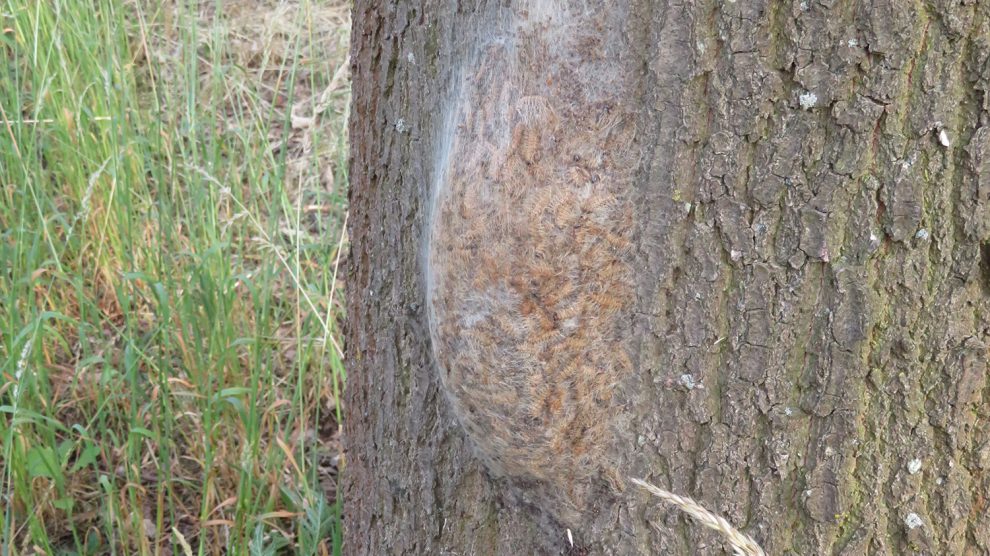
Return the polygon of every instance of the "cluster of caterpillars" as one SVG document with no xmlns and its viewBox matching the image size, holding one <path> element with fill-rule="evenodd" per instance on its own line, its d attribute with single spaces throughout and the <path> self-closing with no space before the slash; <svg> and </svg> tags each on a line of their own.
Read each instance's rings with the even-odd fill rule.
<svg viewBox="0 0 990 556">
<path fill-rule="evenodd" d="M 516 46 L 491 45 L 463 86 L 442 182 L 438 182 L 428 244 L 429 301 L 434 348 L 444 387 L 455 411 L 486 463 L 495 473 L 541 484 L 544 491 L 557 493 L 558 514 L 580 515 L 593 490 L 592 482 L 608 471 L 603 464 L 614 407 L 613 392 L 616 384 L 633 370 L 620 329 L 634 298 L 629 259 L 632 248 L 633 212 L 628 196 L 635 162 L 630 155 L 634 122 L 617 101 L 585 89 L 569 65 L 557 59 L 538 62 L 544 51 L 538 40 L 521 37 Z"/>
<path fill-rule="evenodd" d="M 605 30 L 605 11 L 569 10 L 555 0 L 521 0 L 520 22 L 505 40 L 497 40 L 481 54 L 461 88 L 438 162 L 427 244 L 426 283 L 432 342 L 443 385 L 454 412 L 491 472 L 519 482 L 526 497 L 565 524 L 578 527 L 596 509 L 603 509 L 597 497 L 607 483 L 617 492 L 625 482 L 612 441 L 619 419 L 616 386 L 634 371 L 627 344 L 634 304 L 634 274 L 630 263 L 637 237 L 631 196 L 638 159 L 635 153 L 633 116 L 620 100 L 628 96 L 620 64 L 610 63 L 603 37 L 616 37 L 617 27 Z M 631 482 L 725 536 L 737 554 L 765 556 L 759 544 L 695 501 L 634 478 Z"/>
</svg>

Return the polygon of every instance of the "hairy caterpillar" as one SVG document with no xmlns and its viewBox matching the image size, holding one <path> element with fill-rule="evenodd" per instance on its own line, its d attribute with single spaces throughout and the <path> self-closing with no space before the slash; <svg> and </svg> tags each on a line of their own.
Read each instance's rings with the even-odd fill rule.
<svg viewBox="0 0 990 556">
<path fill-rule="evenodd" d="M 606 19 L 552 0 L 531 0 L 510 10 L 503 35 L 482 49 L 459 90 L 440 160 L 426 243 L 427 302 L 433 348 L 447 398 L 487 467 L 495 474 L 526 485 L 527 498 L 565 524 L 579 524 L 623 474 L 609 459 L 609 440 L 618 410 L 612 391 L 634 368 L 621 325 L 633 308 L 634 278 L 629 256 L 634 244 L 634 212 L 629 199 L 637 160 L 632 148 L 636 123 L 625 98 L 620 65 L 610 62 L 605 38 L 616 34 Z"/>
</svg>

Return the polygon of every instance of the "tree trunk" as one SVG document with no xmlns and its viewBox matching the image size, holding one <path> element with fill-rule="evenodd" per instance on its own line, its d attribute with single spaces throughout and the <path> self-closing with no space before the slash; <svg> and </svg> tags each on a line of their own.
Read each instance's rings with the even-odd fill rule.
<svg viewBox="0 0 990 556">
<path fill-rule="evenodd" d="M 351 195 L 344 490 L 346 552 L 353 554 L 690 554 L 728 550 L 723 539 L 630 484 L 637 476 L 703 504 L 757 540 L 771 554 L 989 554 L 990 537 L 990 3 L 979 0 L 769 1 L 578 0 L 358 1 L 354 9 Z M 571 312 L 547 300 L 553 293 L 583 306 Z"/>
</svg>

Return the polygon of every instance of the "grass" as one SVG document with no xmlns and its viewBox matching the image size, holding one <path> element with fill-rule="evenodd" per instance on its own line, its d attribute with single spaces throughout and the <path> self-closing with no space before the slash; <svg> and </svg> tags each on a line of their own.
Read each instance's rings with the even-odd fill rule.
<svg viewBox="0 0 990 556">
<path fill-rule="evenodd" d="M 0 554 L 335 554 L 340 552 L 340 504 L 335 491 L 340 413 L 338 397 L 344 377 L 337 326 L 343 311 L 337 270 L 345 241 L 348 6 L 334 0 L 0 0 L 0 481 Z"/>
</svg>

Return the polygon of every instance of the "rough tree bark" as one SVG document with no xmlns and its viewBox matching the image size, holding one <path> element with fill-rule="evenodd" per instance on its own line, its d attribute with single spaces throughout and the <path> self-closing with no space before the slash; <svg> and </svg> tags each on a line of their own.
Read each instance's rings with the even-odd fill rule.
<svg viewBox="0 0 990 556">
<path fill-rule="evenodd" d="M 622 100 L 635 116 L 638 163 L 629 194 L 635 208 L 635 308 L 628 314 L 634 371 L 615 388 L 624 421 L 610 448 L 628 473 L 697 499 L 757 539 L 770 554 L 990 554 L 990 147 L 990 3 L 979 0 L 742 0 L 718 1 L 630 0 L 619 6 L 599 0 L 358 1 L 354 7 L 351 195 L 344 490 L 346 552 L 353 554 L 690 554 L 723 549 L 723 541 L 659 502 L 633 492 L 573 533 L 574 548 L 550 509 L 520 502 L 519 486 L 493 476 L 482 465 L 444 395 L 429 341 L 422 253 L 450 104 L 445 102 L 477 60 L 478 47 L 527 6 L 603 14 L 606 35 L 620 38 L 606 50 L 628 78 Z"/>
</svg>

